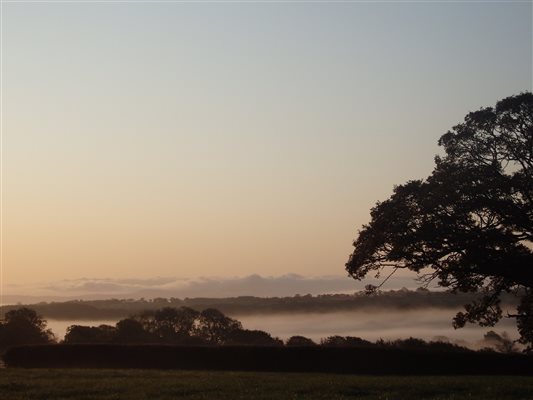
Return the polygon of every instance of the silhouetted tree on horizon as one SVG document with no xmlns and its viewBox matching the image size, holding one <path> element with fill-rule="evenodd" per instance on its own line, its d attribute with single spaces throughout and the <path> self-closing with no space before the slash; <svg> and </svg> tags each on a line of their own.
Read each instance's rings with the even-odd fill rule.
<svg viewBox="0 0 533 400">
<path fill-rule="evenodd" d="M 162 307 L 164 308 L 144 311 L 131 318 L 137 321 L 142 327 L 146 334 L 150 335 L 152 342 L 175 344 L 180 343 L 184 344 L 191 343 L 191 338 L 195 336 L 195 332 L 196 326 L 200 313 L 197 311 L 188 307 L 181 307 L 177 308 L 171 307 Z"/>
<path fill-rule="evenodd" d="M 33 310 L 28 308 L 19 308 L 6 313 L 3 322 L 0 322 L 0 349 L 4 349 L 10 346 L 25 344 L 43 344 L 56 342 L 54 336 L 51 330 L 47 328 L 47 324 L 45 320 Z"/>
<path fill-rule="evenodd" d="M 97 327 L 74 325 L 68 327 L 64 340 L 66 344 L 112 343 L 129 344 L 140 344 L 153 343 L 179 345 L 212 345 L 235 344 L 277 345 L 280 340 L 272 338 L 267 332 L 243 330 L 240 322 L 225 315 L 218 310 L 209 308 L 199 312 L 188 307 L 173 308 L 168 306 L 157 310 L 149 310 L 117 322 L 115 327 L 107 325 L 101 325 Z"/>
<path fill-rule="evenodd" d="M 199 316 L 198 324 L 195 329 L 197 335 L 203 339 L 208 343 L 213 344 L 223 344 L 229 336 L 229 335 L 238 330 L 242 330 L 242 324 L 238 321 L 224 315 L 223 313 L 216 309 L 209 308 L 202 311 Z"/>
<path fill-rule="evenodd" d="M 118 343 L 148 343 L 156 341 L 154 335 L 149 332 L 145 330 L 141 322 L 133 318 L 127 318 L 121 320 L 116 323 L 116 328 L 114 337 L 114 341 Z"/>
<path fill-rule="evenodd" d="M 358 337 L 349 336 L 343 337 L 345 336 L 334 335 L 321 339 L 320 345 L 328 347 L 373 347 L 374 343 Z"/>
<path fill-rule="evenodd" d="M 70 325 L 67 329 L 63 342 L 69 344 L 77 344 L 96 343 L 100 344 L 107 343 L 112 343 L 116 334 L 116 328 L 109 325 L 90 326 L 74 325 Z"/>
<path fill-rule="evenodd" d="M 303 336 L 297 335 L 293 336 L 292 336 L 286 341 L 286 346 L 297 346 L 301 347 L 314 346 L 318 345 L 311 339 Z"/>
<path fill-rule="evenodd" d="M 431 175 L 424 180 L 416 180 L 397 186 L 389 199 L 378 203 L 371 211 L 371 223 L 363 226 L 354 242 L 354 251 L 346 265 L 346 269 L 352 277 L 359 280 L 372 273 L 379 277 L 389 267 L 394 272 L 400 268 L 417 272 L 426 284 L 436 279 L 438 284 L 457 292 L 473 292 L 481 294 L 480 298 L 465 306 L 465 311 L 458 313 L 454 319 L 454 327 L 462 327 L 468 322 L 476 322 L 483 326 L 492 326 L 502 317 L 501 296 L 505 293 L 514 293 L 521 301 L 514 316 L 523 343 L 533 350 L 533 99 L 533 93 L 527 92 L 500 100 L 495 107 L 489 107 L 467 114 L 464 121 L 442 136 L 439 141 L 445 152 L 444 156 L 435 158 L 435 167 Z"/>
</svg>

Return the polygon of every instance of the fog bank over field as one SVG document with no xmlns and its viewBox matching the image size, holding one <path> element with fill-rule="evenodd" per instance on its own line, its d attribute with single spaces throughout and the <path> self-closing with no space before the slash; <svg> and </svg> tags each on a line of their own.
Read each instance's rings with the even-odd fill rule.
<svg viewBox="0 0 533 400">
<path fill-rule="evenodd" d="M 514 319 L 503 318 L 495 327 L 481 327 L 477 325 L 468 325 L 464 328 L 455 330 L 452 326 L 452 318 L 455 314 L 454 310 L 446 310 L 430 308 L 408 311 L 399 311 L 385 310 L 368 312 L 360 311 L 321 313 L 304 313 L 247 315 L 230 315 L 242 322 L 244 328 L 263 330 L 275 336 L 285 340 L 294 335 L 300 335 L 308 337 L 318 342 L 323 338 L 334 335 L 347 336 L 357 336 L 371 341 L 375 341 L 380 339 L 389 340 L 412 337 L 420 338 L 428 341 L 433 340 L 443 340 L 477 349 L 485 346 L 482 340 L 484 334 L 490 330 L 494 330 L 501 333 L 505 331 L 514 339 L 518 338 Z M 118 321 L 112 320 L 96 320 L 92 321 L 68 320 L 49 320 L 49 326 L 60 340 L 64 337 L 67 327 L 74 324 L 97 326 L 103 324 L 113 325 Z"/>
<path fill-rule="evenodd" d="M 174 297 L 180 298 L 191 297 L 203 297 L 218 298 L 243 296 L 274 297 L 291 296 L 298 294 L 352 293 L 363 289 L 366 284 L 376 284 L 380 282 L 375 279 L 367 279 L 363 282 L 356 281 L 350 277 L 337 275 L 327 276 L 305 276 L 294 274 L 288 274 L 280 276 L 263 276 L 255 274 L 249 276 L 237 277 L 209 277 L 187 278 L 160 277 L 144 279 L 125 279 L 85 278 L 66 280 L 29 285 L 7 285 L 5 289 L 4 303 L 32 303 L 40 301 L 59 301 L 79 299 L 139 298 Z M 419 286 L 412 276 L 400 276 L 387 282 L 386 289 L 415 288 Z"/>
<path fill-rule="evenodd" d="M 444 336 L 451 341 L 461 343 L 476 348 L 476 343 L 482 339 L 483 334 L 490 330 L 507 331 L 515 340 L 518 336 L 514 319 L 504 319 L 494 327 L 480 327 L 476 325 L 468 325 L 461 329 L 453 329 L 452 324 L 452 319 L 455 314 L 454 310 L 430 309 L 406 311 L 392 311 L 383 310 L 379 311 L 300 314 L 245 316 L 235 316 L 248 329 L 266 330 L 273 335 L 282 338 L 287 338 L 293 335 L 301 334 L 317 341 L 321 338 L 334 335 L 347 336 L 356 336 L 372 341 L 381 339 L 390 340 L 413 337 L 429 340 L 442 340 Z"/>
</svg>

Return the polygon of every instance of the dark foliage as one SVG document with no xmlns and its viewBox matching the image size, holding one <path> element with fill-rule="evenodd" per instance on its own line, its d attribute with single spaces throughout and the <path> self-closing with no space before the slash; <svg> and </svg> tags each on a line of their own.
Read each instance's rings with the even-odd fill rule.
<svg viewBox="0 0 533 400">
<path fill-rule="evenodd" d="M 127 344 L 132 343 L 149 343 L 155 341 L 152 334 L 144 329 L 144 327 L 141 322 L 135 319 L 131 318 L 127 318 L 117 322 L 115 331 L 114 342 Z"/>
<path fill-rule="evenodd" d="M 413 350 L 433 350 L 447 352 L 469 352 L 473 351 L 464 347 L 454 344 L 446 342 L 440 341 L 433 341 L 427 342 L 421 339 L 411 337 L 406 339 L 399 339 L 391 341 L 378 340 L 375 344 L 376 346 L 386 348 L 395 348 Z"/>
<path fill-rule="evenodd" d="M 521 336 L 521 343 L 526 344 L 527 346 L 527 351 L 533 351 L 533 289 L 529 288 L 526 292 L 524 296 L 522 296 L 521 302 L 517 308 L 517 313 L 516 317 L 518 330 Z"/>
<path fill-rule="evenodd" d="M 4 350 L 8 347 L 23 344 L 39 344 L 50 343 L 54 341 L 54 337 L 51 331 L 46 328 L 46 321 L 33 310 L 26 308 L 21 308 L 7 312 L 3 322 L 0 322 L 0 350 Z"/>
<path fill-rule="evenodd" d="M 286 345 L 287 346 L 314 346 L 318 345 L 311 339 L 303 336 L 292 336 L 287 340 Z"/>
<path fill-rule="evenodd" d="M 202 311 L 199 316 L 197 325 L 195 328 L 196 335 L 210 344 L 224 344 L 228 338 L 238 330 L 242 330 L 242 326 L 240 322 L 224 315 L 222 312 L 216 309 L 209 308 Z"/>
<path fill-rule="evenodd" d="M 68 328 L 64 340 L 64 344 L 94 344 L 107 343 L 136 344 L 151 343 L 181 345 L 263 345 L 272 346 L 283 345 L 282 341 L 263 331 L 251 330 L 243 330 L 240 322 L 227 316 L 215 309 L 207 309 L 200 312 L 187 307 L 174 308 L 170 307 L 165 307 L 161 309 L 143 312 L 136 316 L 120 320 L 115 327 L 104 325 L 96 327 L 73 325 Z"/>
<path fill-rule="evenodd" d="M 116 328 L 108 325 L 101 325 L 97 327 L 91 326 L 72 325 L 68 328 L 64 339 L 64 343 L 72 344 L 89 343 L 112 343 L 116 334 Z"/>
<path fill-rule="evenodd" d="M 138 321 L 145 333 L 145 339 L 149 342 L 153 342 L 175 344 L 190 344 L 190 338 L 195 334 L 195 325 L 200 315 L 199 312 L 188 307 L 173 308 L 171 307 L 165 307 L 161 309 L 142 312 L 137 316 L 133 318 Z"/>
<path fill-rule="evenodd" d="M 140 346 L 96 345 L 54 345 L 52 346 L 28 346 L 12 348 L 6 353 L 4 360 L 8 367 L 43 368 L 143 368 L 205 370 L 275 371 L 286 372 L 322 372 L 360 374 L 428 375 L 445 374 L 449 375 L 470 374 L 529 375 L 533 373 L 533 360 L 531 356 L 520 354 L 503 354 L 492 352 L 446 352 L 435 350 L 417 350 L 401 348 L 372 347 L 366 348 L 327 347 L 319 346 L 309 347 L 293 346 L 289 347 L 247 346 L 210 346 L 196 347 L 148 345 Z"/>
<path fill-rule="evenodd" d="M 485 334 L 483 339 L 485 343 L 489 345 L 493 348 L 500 352 L 505 353 L 512 353 L 518 351 L 516 346 L 515 341 L 509 338 L 508 334 L 506 333 L 499 334 L 493 331 L 490 331 Z"/>
<path fill-rule="evenodd" d="M 265 346 L 283 346 L 283 341 L 277 338 L 273 338 L 269 333 L 259 330 L 238 329 L 233 331 L 225 338 L 224 345 L 228 345 L 232 346 L 237 345 Z"/>
<path fill-rule="evenodd" d="M 349 336 L 345 337 L 336 335 L 334 336 L 330 336 L 321 340 L 321 345 L 328 347 L 371 347 L 376 345 L 362 338 Z"/>
<path fill-rule="evenodd" d="M 513 293 L 521 300 L 515 316 L 523 343 L 532 345 L 532 326 L 533 254 L 531 245 L 533 241 L 533 93 L 525 93 L 499 101 L 495 108 L 489 107 L 468 114 L 463 122 L 441 137 L 439 143 L 445 150 L 445 156 L 437 157 L 434 171 L 427 179 L 412 181 L 396 187 L 391 198 L 377 204 L 371 211 L 371 222 L 363 227 L 354 243 L 355 249 L 345 267 L 352 277 L 361 279 L 373 271 L 378 276 L 386 268 L 411 270 L 421 274 L 426 282 L 437 280 L 439 284 L 456 292 L 481 293 L 480 298 L 471 302 L 454 319 L 455 327 L 461 327 L 470 322 L 476 322 L 483 326 L 492 326 L 502 317 L 501 298 L 504 293 Z"/>
</svg>

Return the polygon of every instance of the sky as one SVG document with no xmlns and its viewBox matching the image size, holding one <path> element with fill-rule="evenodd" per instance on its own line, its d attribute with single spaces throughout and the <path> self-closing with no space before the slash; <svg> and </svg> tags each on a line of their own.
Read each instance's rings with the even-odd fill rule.
<svg viewBox="0 0 533 400">
<path fill-rule="evenodd" d="M 392 193 L 393 185 L 430 175 L 439 137 L 471 111 L 532 88 L 532 6 L 530 2 L 201 2 L 12 2 L 2 3 L 2 256 L 4 286 L 87 278 L 105 280 L 212 277 L 281 276 L 292 273 L 304 276 L 341 276 L 359 228 L 369 221 L 369 208 Z"/>
</svg>

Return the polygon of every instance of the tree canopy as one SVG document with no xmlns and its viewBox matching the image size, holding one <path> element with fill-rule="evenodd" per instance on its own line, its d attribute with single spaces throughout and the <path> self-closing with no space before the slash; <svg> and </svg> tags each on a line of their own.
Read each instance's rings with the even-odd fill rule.
<svg viewBox="0 0 533 400">
<path fill-rule="evenodd" d="M 8 347 L 23 344 L 42 344 L 54 342 L 54 335 L 46 326 L 46 321 L 33 310 L 26 308 L 19 308 L 21 309 L 11 310 L 5 314 L 4 321 L 0 322 L 0 350 L 4 349 Z"/>
<path fill-rule="evenodd" d="M 500 100 L 495 107 L 487 107 L 467 114 L 463 122 L 454 127 L 440 138 L 439 145 L 443 147 L 445 155 L 436 157 L 434 170 L 427 179 L 410 181 L 394 188 L 391 198 L 377 204 L 371 211 L 371 222 L 362 227 L 354 243 L 354 250 L 346 265 L 347 272 L 355 279 L 361 279 L 371 272 L 379 276 L 387 269 L 406 269 L 417 272 L 424 283 L 433 281 L 456 292 L 480 292 L 480 298 L 469 304 L 454 319 L 455 327 L 462 327 L 468 322 L 476 322 L 485 326 L 493 326 L 503 315 L 499 302 L 503 293 L 515 293 L 521 300 L 514 314 L 523 343 L 533 347 L 533 93 L 526 92 Z"/>
<path fill-rule="evenodd" d="M 193 345 L 239 345 L 278 346 L 283 345 L 282 341 L 265 332 L 258 330 L 246 330 L 238 320 L 230 318 L 217 309 L 209 308 L 200 312 L 187 307 L 176 308 L 166 307 L 156 310 L 149 310 L 117 322 L 116 326 L 103 325 L 97 326 L 87 326 L 73 325 L 68 327 L 63 343 L 72 344 L 105 343 L 137 344 L 146 343 L 154 344 Z"/>
</svg>

